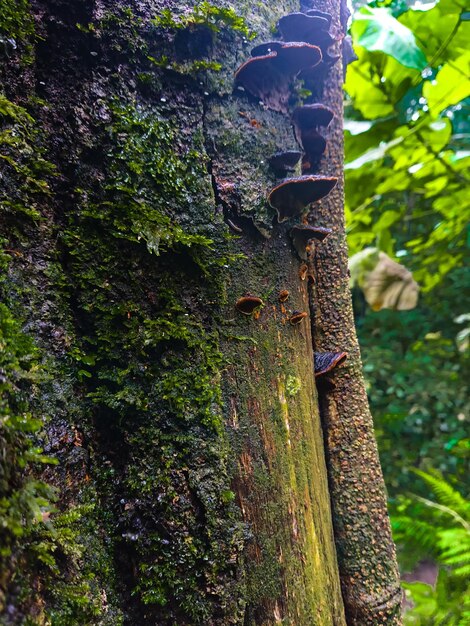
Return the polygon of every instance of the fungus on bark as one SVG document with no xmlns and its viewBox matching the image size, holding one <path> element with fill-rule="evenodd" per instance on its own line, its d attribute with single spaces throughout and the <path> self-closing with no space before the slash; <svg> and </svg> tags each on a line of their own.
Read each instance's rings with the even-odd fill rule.
<svg viewBox="0 0 470 626">
<path fill-rule="evenodd" d="M 294 12 L 280 18 L 277 25 L 278 29 L 282 36 L 287 41 L 303 41 L 316 44 L 324 32 L 328 32 L 330 22 L 324 17 L 317 15 L 307 15 L 306 13 Z"/>
<path fill-rule="evenodd" d="M 301 323 L 303 319 L 307 317 L 307 312 L 294 311 L 289 319 L 290 324 L 293 325 L 297 325 Z"/>
<path fill-rule="evenodd" d="M 284 151 L 277 152 L 271 156 L 268 160 L 269 164 L 273 170 L 280 172 L 285 172 L 294 170 L 302 155 L 300 151 L 290 150 Z"/>
<path fill-rule="evenodd" d="M 269 191 L 268 196 L 268 201 L 271 206 L 277 210 L 278 216 L 278 221 L 282 222 L 292 217 L 300 214 L 312 203 L 328 195 L 337 183 L 337 177 L 328 177 L 309 175 L 286 179 Z"/>
<path fill-rule="evenodd" d="M 324 19 L 328 22 L 328 27 L 332 26 L 331 25 L 332 18 L 331 14 L 318 10 L 314 9 L 310 9 L 305 11 L 304 11 L 306 15 L 320 17 Z"/>
<path fill-rule="evenodd" d="M 314 226 L 303 224 L 295 225 L 290 232 L 293 244 L 299 256 L 303 260 L 307 260 L 307 248 L 310 241 L 314 239 L 321 242 L 332 232 L 329 228 Z"/>
<path fill-rule="evenodd" d="M 347 352 L 326 352 L 322 353 L 314 352 L 314 367 L 315 377 L 320 377 L 330 372 L 337 366 L 346 360 L 347 356 Z"/>
<path fill-rule="evenodd" d="M 251 56 L 254 57 L 264 56 L 269 54 L 273 52 L 276 52 L 284 46 L 286 42 L 278 41 L 270 41 L 268 42 L 262 43 L 254 47 L 251 51 Z"/>
<path fill-rule="evenodd" d="M 299 277 L 301 281 L 303 281 L 307 278 L 308 272 L 308 266 L 306 263 L 302 263 L 299 269 Z"/>
<path fill-rule="evenodd" d="M 278 22 L 278 29 L 282 37 L 287 41 L 303 41 L 320 47 L 322 54 L 322 62 L 319 67 L 324 65 L 328 65 L 335 62 L 339 57 L 330 56 L 327 49 L 337 41 L 329 32 L 329 28 L 331 24 L 331 15 L 318 11 L 312 10 L 305 13 L 298 12 L 287 15 L 281 18 Z"/>
<path fill-rule="evenodd" d="M 289 291 L 287 290 L 282 290 L 279 294 L 279 296 L 278 297 L 280 302 L 282 303 L 287 301 L 289 296 Z"/>
<path fill-rule="evenodd" d="M 278 23 L 278 28 L 283 38 L 288 41 L 301 40 L 319 47 L 322 53 L 322 61 L 314 67 L 306 68 L 300 72 L 299 77 L 306 82 L 306 86 L 310 89 L 314 89 L 316 83 L 321 80 L 331 65 L 337 62 L 340 57 L 337 55 L 331 55 L 328 51 L 331 46 L 337 41 L 331 34 L 329 30 L 331 23 L 331 15 L 322 11 L 314 10 L 308 10 L 304 12 L 292 13 L 281 18 Z"/>
<path fill-rule="evenodd" d="M 238 311 L 245 315 L 251 315 L 255 310 L 264 305 L 264 303 L 261 298 L 254 296 L 247 295 L 238 299 L 235 305 Z"/>
<path fill-rule="evenodd" d="M 321 103 L 316 103 L 314 104 L 310 104 L 298 107 L 293 112 L 292 119 L 296 127 L 300 130 L 306 130 L 312 127 L 324 126 L 327 127 L 331 122 L 334 116 L 333 111 Z"/>
<path fill-rule="evenodd" d="M 294 133 L 297 140 L 303 148 L 305 153 L 303 159 L 302 170 L 310 170 L 318 161 L 326 148 L 326 140 L 318 131 L 318 127 L 322 126 L 327 127 L 335 116 L 329 108 L 317 103 L 302 106 L 295 109 L 292 115 L 292 119 L 294 127 Z"/>
<path fill-rule="evenodd" d="M 241 86 L 248 92 L 262 100 L 267 107 L 280 112 L 287 112 L 287 105 L 290 95 L 290 84 L 294 77 L 298 75 L 301 70 L 310 68 L 320 63 L 322 55 L 319 47 L 303 42 L 295 42 L 293 43 L 282 43 L 274 50 L 264 55 L 252 57 L 239 67 L 235 74 L 235 83 Z"/>
</svg>

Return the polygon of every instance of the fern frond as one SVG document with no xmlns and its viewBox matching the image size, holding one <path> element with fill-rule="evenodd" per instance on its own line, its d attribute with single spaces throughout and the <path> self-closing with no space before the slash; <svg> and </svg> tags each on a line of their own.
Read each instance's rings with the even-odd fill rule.
<svg viewBox="0 0 470 626">
<path fill-rule="evenodd" d="M 411 518 L 404 515 L 392 517 L 392 525 L 394 540 L 398 543 L 411 543 L 415 546 L 418 546 L 428 553 L 437 555 L 438 551 L 436 549 L 439 539 L 438 532 L 438 527 L 424 520 L 420 519 Z"/>
<path fill-rule="evenodd" d="M 438 470 L 432 469 L 427 472 L 414 468 L 413 472 L 422 478 L 435 495 L 439 504 L 443 505 L 453 510 L 468 523 L 470 520 L 470 503 L 448 482 L 444 478 Z"/>
</svg>

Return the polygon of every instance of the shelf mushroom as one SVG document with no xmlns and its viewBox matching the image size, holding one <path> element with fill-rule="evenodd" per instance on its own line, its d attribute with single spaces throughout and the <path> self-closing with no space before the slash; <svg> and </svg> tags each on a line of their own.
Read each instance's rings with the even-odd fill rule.
<svg viewBox="0 0 470 626">
<path fill-rule="evenodd" d="M 282 222 L 292 217 L 300 215 L 310 204 L 328 195 L 337 183 L 337 177 L 329 177 L 309 175 L 293 178 L 285 179 L 269 191 L 267 199 L 270 205 L 275 208 L 278 214 L 278 222 Z"/>
<path fill-rule="evenodd" d="M 314 354 L 314 367 L 315 377 L 319 377 L 324 376 L 340 364 L 346 360 L 347 356 L 347 352 L 326 352 L 322 353 L 316 352 Z"/>
<path fill-rule="evenodd" d="M 255 310 L 264 305 L 263 299 L 255 296 L 248 295 L 238 299 L 235 305 L 236 309 L 240 312 L 245 315 L 251 315 Z"/>
<path fill-rule="evenodd" d="M 291 316 L 290 315 L 289 321 L 291 325 L 297 325 L 301 323 L 303 319 L 304 319 L 308 316 L 307 312 L 294 311 Z"/>
<path fill-rule="evenodd" d="M 328 127 L 334 116 L 333 111 L 322 104 L 317 103 L 302 106 L 294 109 L 292 116 L 295 137 L 305 152 L 302 167 L 303 171 L 311 169 L 318 161 L 325 150 L 326 146 L 326 140 L 318 131 L 318 127 Z"/>
<path fill-rule="evenodd" d="M 266 54 L 252 57 L 239 67 L 235 74 L 235 82 L 253 95 L 261 99 L 267 107 L 280 112 L 287 112 L 287 105 L 290 95 L 289 87 L 292 80 L 301 70 L 310 68 L 320 63 L 322 55 L 319 47 L 304 42 L 280 43 L 272 48 L 265 48 Z"/>
<path fill-rule="evenodd" d="M 294 12 L 280 18 L 277 25 L 278 29 L 282 36 L 287 41 L 294 41 L 298 40 L 317 44 L 322 38 L 324 33 L 329 34 L 328 30 L 331 22 L 326 18 L 319 15 L 309 15 L 305 13 L 298 12 Z"/>
<path fill-rule="evenodd" d="M 301 151 L 289 150 L 277 152 L 271 156 L 268 160 L 270 166 L 277 172 L 285 172 L 294 170 L 302 155 Z"/>
<path fill-rule="evenodd" d="M 293 227 L 290 232 L 293 244 L 299 256 L 303 260 L 307 260 L 307 248 L 311 240 L 322 241 L 332 232 L 329 228 L 314 226 L 304 224 L 300 224 Z"/>
</svg>

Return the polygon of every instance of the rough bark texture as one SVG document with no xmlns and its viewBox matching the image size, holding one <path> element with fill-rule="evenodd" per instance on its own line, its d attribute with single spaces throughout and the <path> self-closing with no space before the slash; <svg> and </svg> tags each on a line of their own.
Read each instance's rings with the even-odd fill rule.
<svg viewBox="0 0 470 626">
<path fill-rule="evenodd" d="M 321 100 L 335 112 L 335 118 L 329 129 L 327 149 L 320 168 L 323 174 L 339 176 L 339 183 L 333 191 L 310 215 L 312 223 L 333 228 L 335 233 L 315 250 L 314 262 L 316 282 L 311 294 L 312 322 L 315 351 L 346 351 L 349 359 L 336 372 L 334 377 L 335 389 L 320 393 L 320 404 L 325 440 L 329 481 L 342 590 L 348 624 L 359 626 L 401 623 L 401 593 L 394 546 L 387 511 L 383 480 L 363 376 L 359 347 L 356 337 L 350 292 L 347 249 L 344 229 L 342 155 L 343 150 L 342 109 L 342 96 L 337 85 L 342 79 L 342 68 L 338 62 L 326 77 Z M 339 13 L 337 1 L 329 0 L 325 2 L 314 2 L 315 7 L 334 13 L 336 17 L 335 25 L 338 34 L 344 34 L 346 28 L 347 10 L 344 2 Z"/>
<path fill-rule="evenodd" d="M 266 190 L 277 181 L 267 161 L 274 152 L 296 147 L 288 116 L 268 111 L 246 93 L 233 90 L 233 70 L 250 56 L 243 25 L 220 13 L 215 33 L 202 24 L 183 25 L 184 16 L 194 16 L 194 4 L 167 0 L 36 0 L 13 3 L 0 1 L 0 34 L 15 38 L 16 47 L 3 38 L 0 63 L 6 99 L 1 100 L 4 193 L 0 224 L 2 281 L 1 339 L 10 363 L 3 359 L 0 382 L 8 390 L 2 414 L 22 416 L 2 434 L 1 511 L 7 519 L 0 583 L 2 624 L 107 625 L 280 624 L 340 626 L 346 624 L 337 566 L 317 394 L 313 376 L 312 334 L 307 320 L 294 327 L 287 322 L 293 310 L 309 310 L 307 283 L 299 278 L 299 261 L 290 241 L 287 224 L 278 225 L 266 202 Z M 395 592 L 390 544 L 377 534 L 377 521 L 388 532 L 381 480 L 364 393 L 354 402 L 360 371 L 347 287 L 346 251 L 342 241 L 341 190 L 319 209 L 323 224 L 338 229 L 326 255 L 317 255 L 317 304 L 313 342 L 323 348 L 338 347 L 352 354 L 335 393 L 324 401 L 330 468 L 330 483 L 348 624 L 379 623 L 384 586 Z M 258 34 L 255 44 L 273 38 L 270 29 L 280 16 L 299 7 L 287 0 L 273 4 L 242 1 L 232 6 Z M 339 115 L 330 139 L 328 168 L 341 172 L 340 67 L 331 74 L 325 94 Z M 21 424 L 35 431 L 29 411 L 46 426 L 34 436 L 59 463 L 43 469 L 24 460 L 31 454 Z M 249 292 L 265 302 L 259 316 L 245 317 L 233 307 L 237 299 Z M 364 475 L 358 461 L 368 460 L 377 482 L 357 487 Z M 48 511 L 52 495 L 36 477 L 56 487 L 56 511 Z M 344 440 L 346 423 L 359 436 Z M 287 302 L 277 300 L 280 290 L 289 290 Z M 359 442 L 365 451 L 359 458 L 352 449 Z M 338 5 L 330 7 L 338 26 Z M 213 9 L 232 5 L 216 1 Z"/>
</svg>

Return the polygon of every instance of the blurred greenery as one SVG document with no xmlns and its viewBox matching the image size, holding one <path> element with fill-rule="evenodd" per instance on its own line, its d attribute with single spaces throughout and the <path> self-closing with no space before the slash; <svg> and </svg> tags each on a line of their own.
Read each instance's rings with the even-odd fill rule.
<svg viewBox="0 0 470 626">
<path fill-rule="evenodd" d="M 462 0 L 444 0 L 411 4 L 401 0 L 356 3 L 350 30 L 358 60 L 348 66 L 345 84 L 346 219 L 350 256 L 355 255 L 355 275 L 361 276 L 352 290 L 371 408 L 373 412 L 402 571 L 411 570 L 420 560 L 432 558 L 440 569 L 434 588 L 424 583 L 407 583 L 405 588 L 414 607 L 406 612 L 405 623 L 421 625 L 470 624 L 470 592 L 469 588 L 470 558 L 468 483 L 470 441 L 468 437 L 470 308 L 469 299 L 470 195 L 468 191 L 470 156 L 470 51 L 470 14 Z M 418 305 L 411 310 L 371 310 L 362 291 L 372 257 L 365 250 L 379 250 L 411 271 L 421 290 Z M 459 559 L 467 565 L 460 574 L 452 544 L 460 546 Z M 456 515 L 466 522 L 459 525 Z"/>
</svg>

